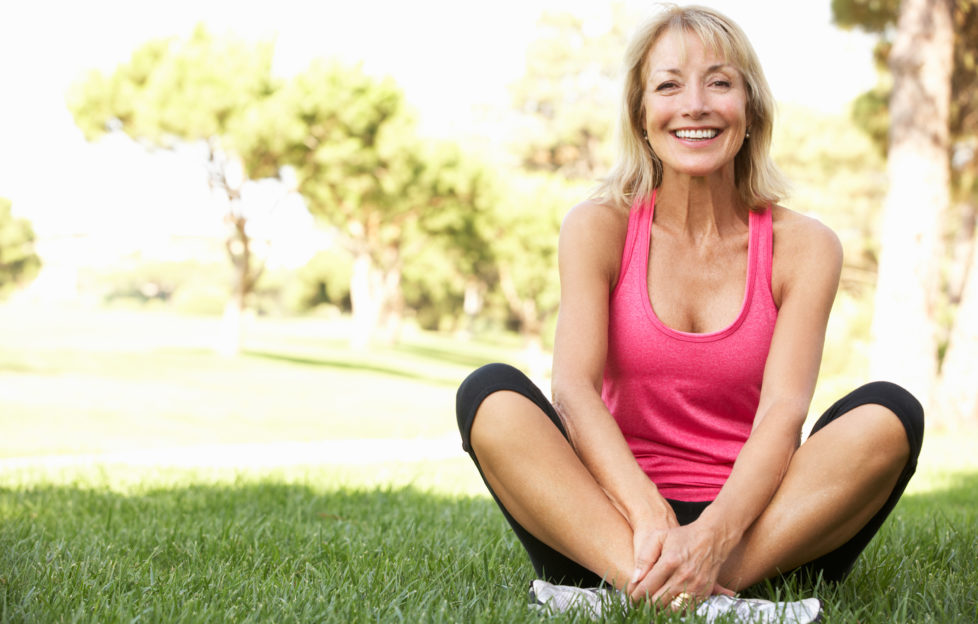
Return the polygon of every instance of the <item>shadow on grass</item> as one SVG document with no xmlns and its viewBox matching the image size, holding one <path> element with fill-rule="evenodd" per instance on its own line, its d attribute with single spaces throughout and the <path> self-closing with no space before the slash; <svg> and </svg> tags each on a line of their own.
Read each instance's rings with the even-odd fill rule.
<svg viewBox="0 0 978 624">
<path fill-rule="evenodd" d="M 448 377 L 429 374 L 405 369 L 401 367 L 387 366 L 368 362 L 345 360 L 333 358 L 317 358 L 262 351 L 247 350 L 243 353 L 250 357 L 299 365 L 323 367 L 360 372 L 367 372 L 425 382 L 435 385 L 450 386 L 455 387 L 461 382 L 461 378 Z"/>
<path fill-rule="evenodd" d="M 470 353 L 461 351 L 454 348 L 450 349 L 412 344 L 405 344 L 397 348 L 402 352 L 422 357 L 436 361 L 451 363 L 468 369 L 473 370 L 485 364 L 497 361 L 501 358 L 488 353 Z"/>
</svg>

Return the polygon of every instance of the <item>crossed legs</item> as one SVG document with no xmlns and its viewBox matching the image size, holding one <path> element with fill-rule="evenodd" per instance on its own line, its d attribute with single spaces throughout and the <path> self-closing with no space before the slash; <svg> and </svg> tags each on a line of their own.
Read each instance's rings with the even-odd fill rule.
<svg viewBox="0 0 978 624">
<path fill-rule="evenodd" d="M 807 440 L 793 456 L 783 480 L 769 505 L 750 528 L 721 571 L 720 582 L 736 590 L 783 572 L 787 572 L 840 548 L 856 535 L 883 507 L 893 491 L 910 455 L 910 445 L 902 424 L 891 410 L 880 405 L 864 404 L 830 423 Z M 832 576 L 844 575 L 849 567 L 845 571 L 833 572 Z"/>
<path fill-rule="evenodd" d="M 724 565 L 719 583 L 736 590 L 806 564 L 833 580 L 841 579 L 897 501 L 914 469 L 922 435 L 922 412 L 914 399 L 893 384 L 870 384 L 844 398 L 823 415 L 809 439 L 796 452 L 777 493 Z M 538 574 L 554 581 L 593 585 L 602 579 L 623 588 L 633 567 L 631 528 L 574 453 L 553 410 L 539 392 L 515 369 L 493 365 L 473 375 L 459 390 L 458 416 L 464 442 L 499 505 L 528 551 Z M 489 377 L 498 380 L 486 386 Z"/>
<path fill-rule="evenodd" d="M 538 407 L 515 392 L 503 391 L 490 395 L 480 407 L 471 432 L 471 442 L 486 481 L 500 503 L 523 528 L 555 550 L 619 588 L 624 587 L 634 566 L 632 555 L 632 535 L 630 526 L 574 452 L 569 443 Z"/>
</svg>

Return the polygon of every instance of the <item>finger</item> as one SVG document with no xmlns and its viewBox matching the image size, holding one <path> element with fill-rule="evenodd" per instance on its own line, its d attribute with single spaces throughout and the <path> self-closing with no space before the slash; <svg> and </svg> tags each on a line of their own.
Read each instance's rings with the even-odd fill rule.
<svg viewBox="0 0 978 624">
<path fill-rule="evenodd" d="M 650 600 L 654 601 L 670 587 L 667 581 L 671 581 L 674 588 L 681 587 L 673 577 L 679 562 L 664 561 L 661 557 L 652 568 L 641 580 L 631 588 L 630 596 L 634 600 Z M 681 590 L 676 589 L 676 594 Z"/>
<path fill-rule="evenodd" d="M 647 559 L 637 559 L 635 567 L 630 581 L 630 585 L 634 585 L 643 579 L 652 569 L 658 557 L 658 553 L 655 553 L 653 556 Z"/>
<path fill-rule="evenodd" d="M 675 612 L 683 612 L 692 611 L 698 601 L 696 597 L 687 592 L 680 592 L 669 601 L 667 606 L 668 610 Z"/>
<path fill-rule="evenodd" d="M 711 580 L 702 578 L 685 567 L 679 566 L 670 577 L 661 583 L 661 588 L 650 598 L 658 607 L 674 611 L 686 610 L 711 594 L 710 588 L 714 586 L 725 592 L 730 591 Z"/>
<path fill-rule="evenodd" d="M 691 595 L 684 584 L 678 583 L 673 579 L 669 579 L 656 593 L 652 595 L 651 601 L 660 608 L 669 610 L 673 610 L 673 604 L 679 598 L 687 599 Z"/>
<path fill-rule="evenodd" d="M 736 595 L 734 591 L 730 589 L 720 585 L 719 583 L 715 583 L 711 592 L 712 595 L 723 595 L 732 597 Z"/>
<path fill-rule="evenodd" d="M 678 583 L 672 578 L 650 599 L 657 609 L 669 612 L 681 612 L 685 611 L 696 604 L 699 599 L 692 587 L 682 583 Z"/>
<path fill-rule="evenodd" d="M 647 541 L 635 545 L 635 567 L 630 581 L 629 586 L 633 586 L 648 574 L 661 555 L 662 549 L 662 536 L 657 535 L 651 541 Z"/>
</svg>

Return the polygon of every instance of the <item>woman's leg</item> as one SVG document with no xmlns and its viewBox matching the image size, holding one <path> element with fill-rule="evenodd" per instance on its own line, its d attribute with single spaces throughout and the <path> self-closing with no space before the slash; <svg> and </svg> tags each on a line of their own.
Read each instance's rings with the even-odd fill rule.
<svg viewBox="0 0 978 624">
<path fill-rule="evenodd" d="M 457 400 L 457 414 L 464 447 L 470 454 L 500 507 L 529 554 L 538 575 L 551 582 L 596 586 L 604 579 L 618 587 L 626 584 L 633 565 L 631 529 L 571 448 L 556 413 L 542 394 L 522 373 L 512 367 L 497 364 L 484 367 L 472 374 L 460 387 Z"/>
<path fill-rule="evenodd" d="M 830 580 L 841 580 L 895 505 L 915 470 L 923 435 L 923 411 L 913 396 L 895 384 L 877 382 L 862 387 L 837 402 L 820 418 L 808 439 L 793 456 L 783 481 L 768 507 L 749 530 L 722 570 L 720 581 L 724 586 L 740 589 L 772 576 L 804 566 Z"/>
</svg>

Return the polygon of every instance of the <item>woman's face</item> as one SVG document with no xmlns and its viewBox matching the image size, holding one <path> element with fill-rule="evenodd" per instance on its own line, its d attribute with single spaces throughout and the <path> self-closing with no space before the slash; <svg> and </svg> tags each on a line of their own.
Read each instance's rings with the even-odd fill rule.
<svg viewBox="0 0 978 624">
<path fill-rule="evenodd" d="M 662 35 L 649 52 L 646 59 L 646 81 L 644 99 L 645 129 L 651 146 L 664 165 L 664 181 L 677 174 L 695 177 L 708 176 L 715 173 L 726 173 L 733 181 L 733 161 L 743 143 L 748 122 L 746 114 L 747 95 L 744 81 L 739 70 L 711 52 L 694 33 L 671 31 Z"/>
</svg>

